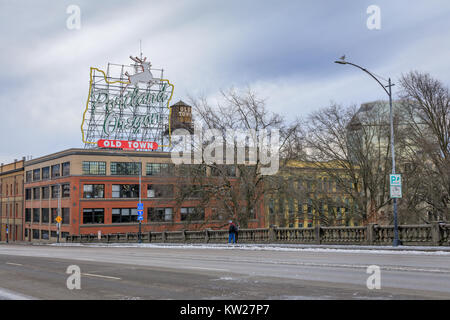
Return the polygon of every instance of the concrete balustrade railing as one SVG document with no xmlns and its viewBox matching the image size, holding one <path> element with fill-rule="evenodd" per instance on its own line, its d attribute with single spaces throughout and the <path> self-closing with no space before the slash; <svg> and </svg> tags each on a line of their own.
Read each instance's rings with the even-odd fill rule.
<svg viewBox="0 0 450 320">
<path fill-rule="evenodd" d="M 392 245 L 394 237 L 394 226 L 384 226 L 373 224 L 359 227 L 325 227 L 303 228 L 280 228 L 276 227 L 257 229 L 239 229 L 238 243 L 287 243 L 300 244 L 373 245 Z M 399 225 L 399 238 L 403 245 L 450 246 L 450 224 L 436 222 L 431 224 L 421 225 Z M 228 243 L 228 230 L 203 230 L 195 231 L 183 230 L 181 231 L 145 232 L 141 234 L 142 243 Z M 109 234 L 103 235 L 99 238 L 96 234 L 73 235 L 66 237 L 66 242 L 92 243 L 96 242 L 103 243 L 117 243 L 138 242 L 138 233 L 127 233 L 125 234 Z"/>
</svg>

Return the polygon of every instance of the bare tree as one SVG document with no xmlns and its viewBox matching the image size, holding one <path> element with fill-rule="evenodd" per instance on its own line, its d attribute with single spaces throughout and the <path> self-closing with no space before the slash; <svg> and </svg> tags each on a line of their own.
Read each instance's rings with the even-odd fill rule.
<svg viewBox="0 0 450 320">
<path fill-rule="evenodd" d="M 297 139 L 291 139 L 298 131 L 298 121 L 289 126 L 281 116 L 268 110 L 263 99 L 258 98 L 250 89 L 243 93 L 232 89 L 228 91 L 222 91 L 222 101 L 214 106 L 205 98 L 190 98 L 196 121 L 202 125 L 203 129 L 215 129 L 224 141 L 230 142 L 230 133 L 245 132 L 255 132 L 241 140 L 233 136 L 232 146 L 234 150 L 232 163 L 219 161 L 211 163 L 202 158 L 202 163 L 206 168 L 208 175 L 192 175 L 191 188 L 184 188 L 188 194 L 192 190 L 192 186 L 196 186 L 202 190 L 202 203 L 216 208 L 225 213 L 225 218 L 237 219 L 242 227 L 248 226 L 249 221 L 255 218 L 263 209 L 263 203 L 265 195 L 280 188 L 280 184 L 274 183 L 277 179 L 276 175 L 267 175 L 262 172 L 268 165 L 261 159 L 262 151 L 260 142 L 261 134 L 269 134 L 272 129 L 279 130 L 279 144 L 277 148 L 270 151 L 270 156 L 277 156 L 277 162 L 281 157 L 280 168 L 287 163 L 286 157 L 293 156 L 293 143 L 297 143 Z M 239 162 L 237 158 L 237 148 L 245 145 L 245 163 Z M 205 151 L 207 142 L 192 144 L 195 150 Z M 228 153 L 224 144 L 223 154 Z"/>
<path fill-rule="evenodd" d="M 336 186 L 352 199 L 352 206 L 349 211 L 349 215 L 354 219 L 364 222 L 369 218 L 375 217 L 380 212 L 386 210 L 390 202 L 388 195 L 388 178 L 391 171 L 390 160 L 390 146 L 388 116 L 388 110 L 385 102 L 380 101 L 364 104 L 358 109 L 354 106 L 347 108 L 334 104 L 311 114 L 306 120 L 303 127 L 308 149 L 307 159 L 314 162 L 332 179 L 336 182 Z M 396 127 L 396 139 L 400 137 L 400 130 Z M 398 124 L 399 115 L 397 114 L 395 118 Z M 399 149 L 398 154 L 403 153 Z"/>
<path fill-rule="evenodd" d="M 409 161 L 411 170 L 415 170 L 417 174 L 411 176 L 415 198 L 411 205 L 417 208 L 425 210 L 429 213 L 421 217 L 421 221 L 440 220 L 448 220 L 450 216 L 450 99 L 448 88 L 441 82 L 433 78 L 427 73 L 411 72 L 402 76 L 400 80 L 404 107 L 408 115 L 408 136 L 411 147 L 411 151 Z"/>
</svg>

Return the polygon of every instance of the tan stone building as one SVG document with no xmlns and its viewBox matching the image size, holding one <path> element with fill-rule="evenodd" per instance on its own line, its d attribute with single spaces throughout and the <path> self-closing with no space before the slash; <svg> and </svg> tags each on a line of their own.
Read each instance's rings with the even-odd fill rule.
<svg viewBox="0 0 450 320">
<path fill-rule="evenodd" d="M 8 241 L 19 241 L 23 240 L 23 216 L 24 170 L 24 159 L 18 161 L 16 160 L 12 163 L 0 165 L 0 241 L 6 241 L 8 235 Z"/>
</svg>

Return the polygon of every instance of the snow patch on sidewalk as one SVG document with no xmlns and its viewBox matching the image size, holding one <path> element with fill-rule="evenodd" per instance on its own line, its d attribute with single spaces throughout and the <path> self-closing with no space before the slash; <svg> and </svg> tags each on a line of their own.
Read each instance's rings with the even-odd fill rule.
<svg viewBox="0 0 450 320">
<path fill-rule="evenodd" d="M 352 245 L 348 246 L 341 245 L 337 246 L 330 246 L 326 247 L 317 245 L 315 246 L 287 244 L 286 245 L 266 244 L 241 244 L 238 246 L 233 246 L 217 244 L 169 244 L 165 243 L 153 244 L 149 244 L 112 243 L 108 244 L 102 243 L 93 243 L 89 244 L 77 243 L 61 243 L 57 244 L 49 244 L 50 246 L 79 247 L 99 247 L 122 248 L 154 248 L 177 249 L 211 249 L 234 250 L 272 251 L 299 252 L 315 252 L 319 253 L 324 252 L 349 253 L 363 253 L 378 254 L 397 255 L 401 254 L 410 255 L 450 255 L 450 247 L 444 247 L 407 246 L 387 248 L 380 246 L 356 246 Z"/>
</svg>

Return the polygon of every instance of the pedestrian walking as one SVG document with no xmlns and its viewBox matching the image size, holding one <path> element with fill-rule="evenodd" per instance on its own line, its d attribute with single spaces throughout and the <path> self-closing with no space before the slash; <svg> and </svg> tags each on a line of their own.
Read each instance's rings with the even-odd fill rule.
<svg viewBox="0 0 450 320">
<path fill-rule="evenodd" d="M 234 223 L 233 223 L 231 219 L 229 222 L 229 236 L 228 243 L 231 243 L 232 240 L 234 242 L 232 243 L 236 243 L 235 234 L 236 236 L 236 227 Z"/>
</svg>

